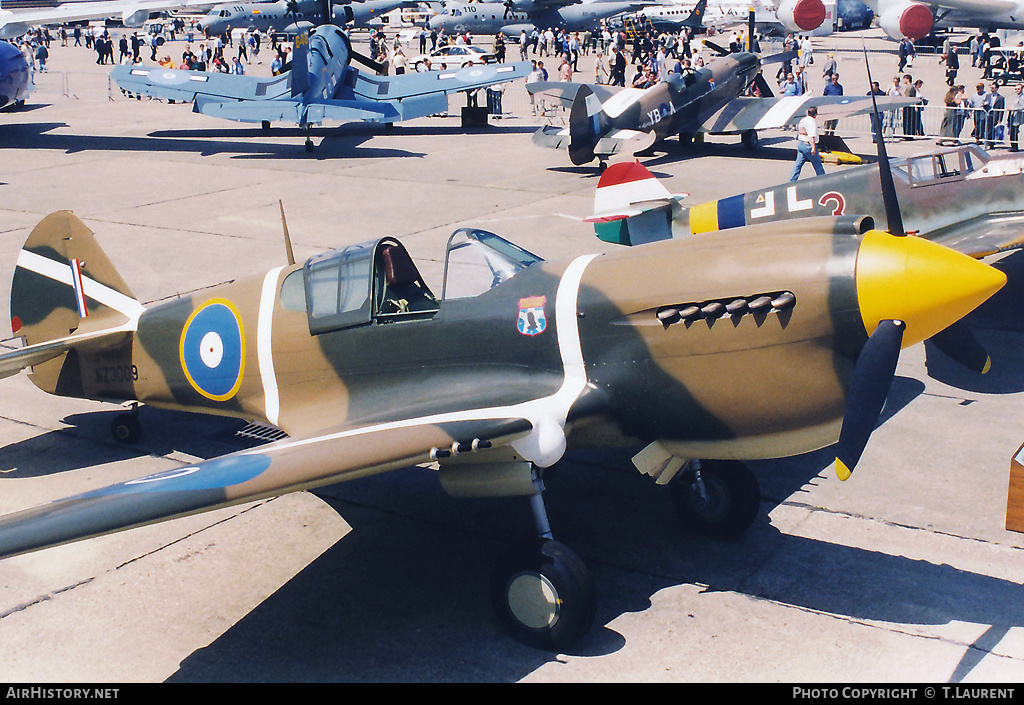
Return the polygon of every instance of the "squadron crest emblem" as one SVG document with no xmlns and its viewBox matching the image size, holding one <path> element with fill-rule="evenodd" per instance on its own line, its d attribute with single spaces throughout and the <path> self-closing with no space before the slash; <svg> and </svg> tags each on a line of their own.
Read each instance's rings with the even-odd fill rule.
<svg viewBox="0 0 1024 705">
<path fill-rule="evenodd" d="M 547 322 L 544 308 L 546 301 L 546 296 L 533 296 L 520 299 L 517 323 L 518 330 L 522 335 L 533 336 L 538 335 L 546 329 Z"/>
</svg>

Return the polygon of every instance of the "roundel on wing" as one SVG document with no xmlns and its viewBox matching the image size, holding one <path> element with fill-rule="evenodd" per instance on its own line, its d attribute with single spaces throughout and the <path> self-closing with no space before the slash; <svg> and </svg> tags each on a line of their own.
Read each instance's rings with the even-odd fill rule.
<svg viewBox="0 0 1024 705">
<path fill-rule="evenodd" d="M 181 335 L 179 349 L 180 359 L 183 371 L 190 385 L 203 396 L 215 401 L 224 401 L 233 397 L 240 387 L 245 360 L 245 339 L 240 315 L 236 307 L 227 299 L 213 299 L 206 302 L 194 311 L 186 322 Z"/>
</svg>

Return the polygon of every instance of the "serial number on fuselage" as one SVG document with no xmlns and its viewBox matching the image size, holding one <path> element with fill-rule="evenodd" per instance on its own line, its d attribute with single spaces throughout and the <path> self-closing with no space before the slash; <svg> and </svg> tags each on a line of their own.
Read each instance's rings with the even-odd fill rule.
<svg viewBox="0 0 1024 705">
<path fill-rule="evenodd" d="M 111 385 L 122 384 L 134 381 L 138 381 L 139 378 L 137 365 L 131 365 L 99 366 L 95 368 L 96 376 L 96 384 L 101 385 Z"/>
</svg>

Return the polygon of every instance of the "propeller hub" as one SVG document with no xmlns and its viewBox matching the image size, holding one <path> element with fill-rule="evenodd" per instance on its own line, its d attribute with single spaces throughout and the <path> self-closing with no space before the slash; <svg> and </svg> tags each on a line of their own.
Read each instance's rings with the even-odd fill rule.
<svg viewBox="0 0 1024 705">
<path fill-rule="evenodd" d="M 990 297 L 1007 282 L 1004 273 L 968 256 L 928 240 L 916 237 L 898 237 L 873 229 L 865 234 L 859 251 L 856 269 L 856 283 L 858 303 L 866 332 L 871 335 L 881 321 L 897 319 L 907 322 L 902 344 L 904 348 L 933 336 L 962 318 Z"/>
</svg>

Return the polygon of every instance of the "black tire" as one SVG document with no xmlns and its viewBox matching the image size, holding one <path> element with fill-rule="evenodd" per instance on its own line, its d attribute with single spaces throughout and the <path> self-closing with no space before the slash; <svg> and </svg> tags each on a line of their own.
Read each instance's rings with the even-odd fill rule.
<svg viewBox="0 0 1024 705">
<path fill-rule="evenodd" d="M 692 481 L 692 473 L 686 473 L 671 483 L 670 490 L 677 513 L 684 528 L 701 536 L 722 540 L 736 538 L 747 530 L 756 518 L 759 511 L 760 493 L 757 478 L 743 463 L 733 460 L 702 461 L 700 470 L 707 497 L 706 501 L 701 499 Z"/>
<path fill-rule="evenodd" d="M 754 151 L 758 147 L 759 141 L 759 137 L 756 130 L 751 129 L 743 132 L 741 137 L 741 141 L 745 149 L 749 151 Z"/>
<path fill-rule="evenodd" d="M 547 539 L 535 539 L 509 551 L 497 561 L 491 579 L 491 598 L 500 621 L 514 638 L 529 645 L 551 651 L 563 651 L 575 645 L 590 628 L 596 613 L 596 601 L 589 569 L 577 555 L 561 543 Z"/>
<path fill-rule="evenodd" d="M 128 445 L 137 443 L 141 437 L 142 433 L 141 425 L 135 415 L 128 413 L 116 415 L 111 425 L 111 432 L 115 440 L 120 443 Z"/>
</svg>

